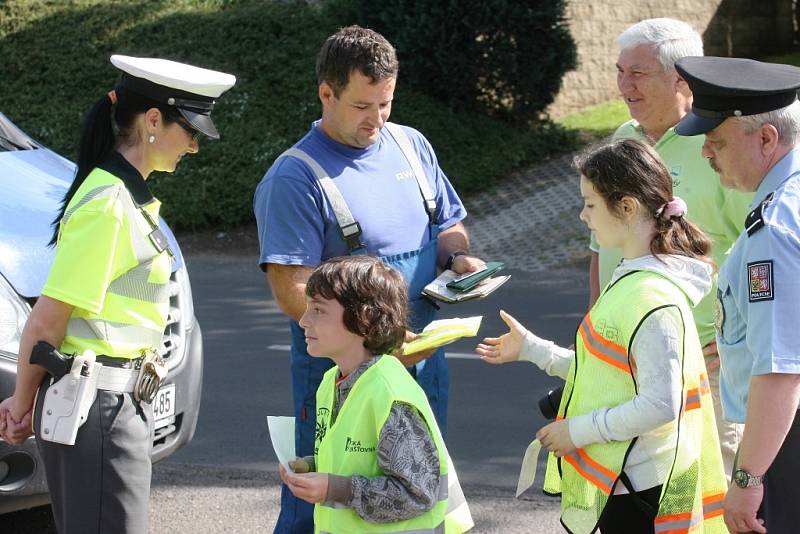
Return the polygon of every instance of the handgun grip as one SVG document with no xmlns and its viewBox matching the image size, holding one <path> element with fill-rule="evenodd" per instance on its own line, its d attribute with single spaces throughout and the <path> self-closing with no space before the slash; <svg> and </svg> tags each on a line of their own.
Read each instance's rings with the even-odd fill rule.
<svg viewBox="0 0 800 534">
<path fill-rule="evenodd" d="M 52 345 L 44 341 L 38 341 L 31 352 L 30 363 L 39 365 L 43 367 L 57 380 L 62 377 L 70 371 L 72 364 L 72 360 L 59 353 Z"/>
</svg>

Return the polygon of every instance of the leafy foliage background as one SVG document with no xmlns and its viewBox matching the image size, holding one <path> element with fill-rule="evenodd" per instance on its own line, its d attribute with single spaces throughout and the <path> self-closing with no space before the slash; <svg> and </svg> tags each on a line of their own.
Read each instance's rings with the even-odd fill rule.
<svg viewBox="0 0 800 534">
<path fill-rule="evenodd" d="M 221 141 L 201 141 L 200 153 L 184 160 L 175 173 L 153 175 L 152 190 L 164 203 L 163 213 L 174 228 L 213 227 L 226 228 L 252 221 L 252 193 L 266 170 L 277 156 L 302 136 L 320 113 L 314 69 L 317 53 L 325 38 L 342 26 L 361 21 L 356 0 L 331 0 L 314 6 L 300 1 L 153 0 L 139 1 L 62 0 L 0 0 L 0 110 L 29 134 L 70 159 L 75 159 L 83 112 L 115 85 L 119 74 L 107 59 L 113 53 L 167 58 L 236 74 L 238 82 L 215 107 L 214 118 L 222 135 Z M 409 124 L 423 132 L 435 147 L 440 164 L 462 195 L 487 189 L 513 170 L 575 146 L 575 135 L 546 120 L 521 124 L 492 116 L 479 107 L 462 109 L 424 92 L 404 64 L 401 52 L 401 72 L 391 120 Z"/>
</svg>

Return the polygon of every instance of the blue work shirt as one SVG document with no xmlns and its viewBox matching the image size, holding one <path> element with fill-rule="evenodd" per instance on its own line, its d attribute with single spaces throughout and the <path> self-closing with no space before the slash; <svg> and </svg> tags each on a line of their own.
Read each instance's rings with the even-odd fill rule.
<svg viewBox="0 0 800 534">
<path fill-rule="evenodd" d="M 353 148 L 339 143 L 326 136 L 317 120 L 306 135 L 294 145 L 314 158 L 330 175 L 362 229 L 362 240 L 371 256 L 384 256 L 418 249 L 429 241 L 429 220 L 418 185 L 408 162 L 397 144 L 386 129 L 382 129 L 377 142 L 364 149 Z M 273 164 L 257 187 L 254 200 L 261 250 L 259 263 L 262 269 L 269 263 L 315 267 L 328 258 L 350 254 L 340 234 L 338 224 L 327 198 L 312 171 L 296 158 L 285 157 Z M 435 218 L 441 230 L 451 227 L 466 217 L 466 211 L 453 187 L 439 166 L 433 148 L 417 130 L 403 126 L 418 155 L 436 200 Z"/>
<path fill-rule="evenodd" d="M 740 235 L 718 276 L 717 340 L 721 363 L 721 397 L 725 419 L 737 423 L 745 423 L 749 387 L 752 376 L 774 373 L 800 373 L 800 344 L 797 337 L 800 324 L 800 151 L 794 150 L 782 158 L 769 172 L 758 187 L 751 207 L 755 208 L 773 192 L 773 197 L 762 210 L 763 227 Z"/>
</svg>

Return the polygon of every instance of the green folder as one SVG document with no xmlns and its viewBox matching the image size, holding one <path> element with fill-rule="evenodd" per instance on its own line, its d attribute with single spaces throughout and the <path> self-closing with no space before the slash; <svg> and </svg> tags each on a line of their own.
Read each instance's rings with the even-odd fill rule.
<svg viewBox="0 0 800 534">
<path fill-rule="evenodd" d="M 496 273 L 504 267 L 504 262 L 495 261 L 495 262 L 486 262 L 486 268 L 480 271 L 473 273 L 466 273 L 463 275 L 446 284 L 446 287 L 457 292 L 463 292 L 471 290 L 482 281 Z"/>
</svg>

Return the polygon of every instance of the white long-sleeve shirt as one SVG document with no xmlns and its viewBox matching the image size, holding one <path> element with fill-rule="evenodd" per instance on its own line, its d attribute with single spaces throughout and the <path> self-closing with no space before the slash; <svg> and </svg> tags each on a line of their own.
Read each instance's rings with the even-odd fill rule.
<svg viewBox="0 0 800 534">
<path fill-rule="evenodd" d="M 642 323 L 631 343 L 632 370 L 639 392 L 630 400 L 617 406 L 600 408 L 587 414 L 568 418 L 570 435 L 575 446 L 580 448 L 592 443 L 629 440 L 639 436 L 630 453 L 624 470 L 636 491 L 648 489 L 663 483 L 667 478 L 677 440 L 677 421 L 683 397 L 680 355 L 682 326 L 680 314 L 675 308 L 664 308 L 649 315 Z M 625 273 L 635 270 L 650 270 L 669 275 L 687 294 L 693 303 L 697 302 L 708 289 L 710 282 L 710 269 L 700 262 L 682 257 L 670 257 L 666 265 L 651 255 L 631 260 L 623 260 L 612 278 L 612 283 Z M 519 359 L 530 361 L 552 376 L 566 377 L 575 353 L 527 332 Z M 628 493 L 623 485 L 618 483 L 614 493 Z"/>
</svg>

